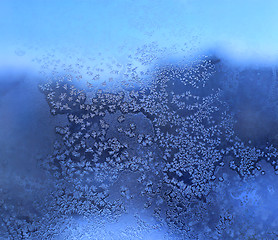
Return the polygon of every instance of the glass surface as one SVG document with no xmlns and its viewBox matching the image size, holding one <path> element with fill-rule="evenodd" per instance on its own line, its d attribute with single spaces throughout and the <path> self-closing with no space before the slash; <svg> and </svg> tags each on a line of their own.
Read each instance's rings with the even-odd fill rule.
<svg viewBox="0 0 278 240">
<path fill-rule="evenodd" d="M 278 178 L 278 89 L 277 66 L 278 58 L 277 1 L 243 0 L 69 0 L 0 0 L 0 239 L 32 239 L 36 240 L 55 239 L 155 240 L 170 239 L 278 239 Z"/>
</svg>

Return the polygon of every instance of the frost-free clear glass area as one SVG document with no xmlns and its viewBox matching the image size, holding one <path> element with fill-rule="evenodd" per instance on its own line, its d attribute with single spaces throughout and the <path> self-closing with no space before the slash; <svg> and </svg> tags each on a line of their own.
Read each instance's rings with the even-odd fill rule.
<svg viewBox="0 0 278 240">
<path fill-rule="evenodd" d="M 151 0 L 60 0 L 1 0 L 0 6 L 0 239 L 63 240 L 79 239 L 86 240 L 112 240 L 249 239 L 278 239 L 278 98 L 278 86 L 277 69 L 278 58 L 277 1 L 243 0 Z"/>
</svg>

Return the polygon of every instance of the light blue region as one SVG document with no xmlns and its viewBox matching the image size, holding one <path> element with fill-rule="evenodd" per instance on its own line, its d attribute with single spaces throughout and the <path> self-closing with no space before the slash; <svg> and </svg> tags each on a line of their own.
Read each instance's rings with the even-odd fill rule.
<svg viewBox="0 0 278 240">
<path fill-rule="evenodd" d="M 218 52 L 226 54 L 233 58 L 246 60 L 262 58 L 264 60 L 276 60 L 278 53 L 278 33 L 276 25 L 278 18 L 277 12 L 278 2 L 274 0 L 265 1 L 257 0 L 228 0 L 224 1 L 216 0 L 176 0 L 170 1 L 162 0 L 144 1 L 120 0 L 116 1 L 108 0 L 98 1 L 94 0 L 88 1 L 67 0 L 61 1 L 29 0 L 24 1 L 14 0 L 1 0 L 0 5 L 0 15 L 1 45 L 4 51 L 11 44 L 34 44 L 44 49 L 61 46 L 79 50 L 84 53 L 95 51 L 111 53 L 120 46 L 137 47 L 153 41 L 157 42 L 160 46 L 181 45 L 185 43 L 192 46 L 196 45 L 204 50 L 211 49 Z"/>
</svg>

